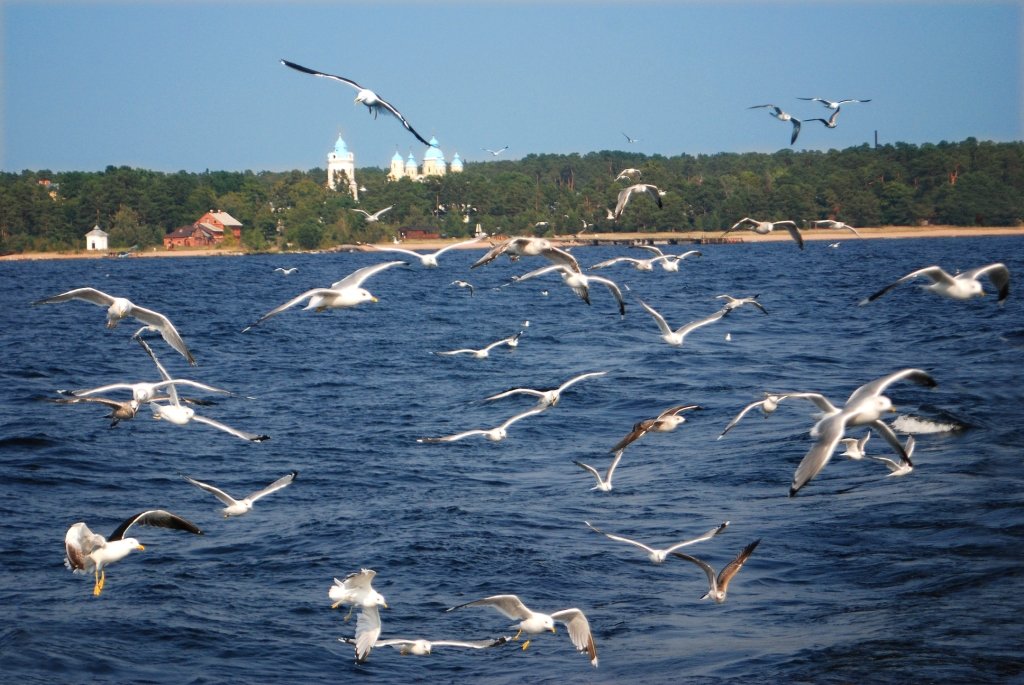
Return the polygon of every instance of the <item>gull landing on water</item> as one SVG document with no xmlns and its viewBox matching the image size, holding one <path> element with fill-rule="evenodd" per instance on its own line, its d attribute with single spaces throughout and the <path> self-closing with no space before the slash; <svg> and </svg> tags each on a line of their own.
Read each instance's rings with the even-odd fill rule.
<svg viewBox="0 0 1024 685">
<path fill-rule="evenodd" d="M 596 479 L 596 485 L 590 489 L 605 492 L 610 492 L 613 488 L 612 479 L 615 471 L 624 454 L 624 450 L 617 450 L 603 478 L 599 471 L 593 467 L 582 462 L 574 460 L 573 463 L 590 473 Z"/>
<path fill-rule="evenodd" d="M 495 595 L 447 609 L 448 612 L 467 607 L 489 606 L 511 619 L 518 619 L 518 623 L 512 625 L 519 630 L 512 640 L 518 640 L 523 633 L 534 634 L 545 632 L 557 632 L 554 625 L 555 621 L 561 622 L 566 626 L 572 643 L 579 652 L 586 652 L 593 666 L 597 668 L 598 662 L 597 652 L 588 620 L 582 611 L 577 608 L 565 609 L 548 614 L 532 611 L 515 595 Z M 531 641 L 527 639 L 522 646 L 523 651 L 527 649 Z"/>
<path fill-rule="evenodd" d="M 672 555 L 680 559 L 696 564 L 704 570 L 707 576 L 709 584 L 709 591 L 700 599 L 712 599 L 719 604 L 723 603 L 726 598 L 729 584 L 732 579 L 739 571 L 760 542 L 759 538 L 743 549 L 716 577 L 714 569 L 707 563 L 694 557 L 678 552 L 672 552 Z"/>
<path fill-rule="evenodd" d="M 354 88 L 358 91 L 354 102 L 365 105 L 376 117 L 382 108 L 397 118 L 407 130 L 425 145 L 430 146 L 432 144 L 419 135 L 397 108 L 379 96 L 375 92 L 360 85 L 354 81 L 344 77 L 316 71 L 282 59 L 281 63 L 288 67 L 304 73 L 341 82 Z"/>
<path fill-rule="evenodd" d="M 69 528 L 65 537 L 65 565 L 75 573 L 93 573 L 95 578 L 93 596 L 100 596 L 105 584 L 105 567 L 121 560 L 133 551 L 146 549 L 136 538 L 124 538 L 125 535 L 133 525 L 158 527 L 181 530 L 194 534 L 201 535 L 202 531 L 192 523 L 172 513 L 162 510 L 148 510 L 135 515 L 123 521 L 108 538 L 92 532 L 84 522 L 77 522 Z"/>
<path fill-rule="evenodd" d="M 979 278 L 985 275 L 998 290 L 998 304 L 1002 306 L 1009 294 L 1010 272 L 1003 263 L 993 263 L 964 272 L 951 275 L 938 266 L 931 266 L 916 270 L 904 276 L 861 301 L 859 305 L 864 305 L 884 295 L 902 283 L 921 277 L 927 277 L 933 281 L 926 289 L 951 299 L 962 300 L 984 296 L 985 292 Z"/>
<path fill-rule="evenodd" d="M 298 471 L 293 471 L 275 481 L 268 486 L 252 493 L 240 500 L 236 500 L 224 491 L 212 485 L 194 479 L 188 476 L 182 476 L 185 480 L 199 488 L 212 494 L 226 506 L 222 511 L 225 518 L 244 515 L 251 511 L 255 502 L 265 496 L 281 489 L 291 484 L 298 475 Z"/>
<path fill-rule="evenodd" d="M 71 290 L 58 295 L 34 302 L 33 304 L 47 304 L 58 303 L 76 299 L 107 307 L 107 328 L 114 328 L 123 318 L 133 317 L 151 330 L 157 331 L 170 346 L 181 354 L 194 367 L 196 362 L 177 330 L 166 316 L 158 312 L 138 306 L 126 298 L 112 296 L 91 287 L 85 287 Z"/>
<path fill-rule="evenodd" d="M 588 522 L 583 521 L 590 529 L 612 540 L 632 545 L 645 551 L 649 560 L 656 565 L 664 562 L 669 554 L 689 545 L 708 540 L 722 532 L 728 527 L 730 522 L 726 521 L 698 537 L 677 543 L 662 549 L 657 549 L 635 540 L 622 536 L 608 533 L 599 529 Z"/>
<path fill-rule="evenodd" d="M 791 145 L 794 144 L 801 130 L 801 120 L 794 117 L 777 106 L 772 104 L 764 104 L 748 107 L 749 109 L 758 108 L 771 108 L 770 115 L 784 122 L 788 121 L 792 124 Z"/>
</svg>

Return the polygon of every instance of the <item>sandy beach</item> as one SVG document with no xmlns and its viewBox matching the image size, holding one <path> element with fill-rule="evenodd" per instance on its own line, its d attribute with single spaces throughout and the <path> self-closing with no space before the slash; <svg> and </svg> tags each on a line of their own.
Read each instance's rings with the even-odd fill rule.
<svg viewBox="0 0 1024 685">
<path fill-rule="evenodd" d="M 974 227 L 936 226 L 916 227 L 904 226 L 900 227 L 858 228 L 860 238 L 849 231 L 843 230 L 813 229 L 801 231 L 805 241 L 827 241 L 831 242 L 867 239 L 948 238 L 1024 235 L 1024 227 Z M 687 244 L 724 238 L 737 243 L 783 241 L 793 240 L 785 230 L 766 235 L 759 235 L 749 231 L 736 231 L 726 234 L 720 231 L 691 231 L 685 232 L 630 233 L 626 232 L 585 234 L 581 236 L 560 236 L 551 239 L 559 244 L 568 246 L 601 243 L 662 242 Z M 225 256 L 242 256 L 250 253 L 236 248 L 175 249 L 151 248 L 129 254 L 131 258 Z M 0 256 L 0 261 L 93 258 L 116 258 L 122 251 L 114 249 L 106 251 L 83 251 L 14 253 Z M 405 241 L 400 244 L 404 248 L 414 250 L 435 250 L 465 239 L 452 239 Z M 368 244 L 338 246 L 321 252 L 330 252 L 373 249 Z M 482 249 L 490 246 L 487 240 L 459 249 Z M 394 246 L 389 242 L 381 242 L 380 247 Z M 494 236 L 498 241 L 505 236 Z"/>
</svg>

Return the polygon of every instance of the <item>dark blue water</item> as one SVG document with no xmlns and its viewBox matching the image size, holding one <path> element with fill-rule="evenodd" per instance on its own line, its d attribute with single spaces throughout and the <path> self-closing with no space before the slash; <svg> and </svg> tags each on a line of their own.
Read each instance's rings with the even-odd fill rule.
<svg viewBox="0 0 1024 685">
<path fill-rule="evenodd" d="M 534 259 L 467 270 L 479 252 L 446 253 L 440 269 L 391 269 L 367 282 L 380 303 L 323 314 L 290 310 L 243 335 L 241 328 L 307 288 L 326 285 L 383 254 L 0 262 L 0 569 L 0 661 L 6 682 L 544 682 L 1006 682 L 1022 675 L 1024 491 L 1024 302 L 1017 284 L 1003 309 L 992 297 L 953 303 L 906 284 L 866 308 L 858 300 L 911 269 L 935 263 L 957 270 L 1002 260 L 1018 278 L 1024 271 L 1020 238 L 912 240 L 845 240 L 838 250 L 813 241 L 803 253 L 790 243 L 707 246 L 678 273 L 605 270 L 630 288 L 627 316 L 621 321 L 609 293 L 597 289 L 588 308 L 554 278 L 489 289 L 541 263 Z M 172 373 L 255 396 L 224 398 L 199 412 L 272 440 L 254 445 L 202 425 L 179 427 L 140 416 L 110 429 L 102 407 L 45 403 L 59 389 L 158 378 L 150 361 L 130 339 L 131 323 L 107 331 L 102 308 L 80 302 L 32 307 L 31 301 L 88 284 L 170 315 L 200 363 L 192 370 L 158 338 L 152 343 Z M 794 468 L 810 445 L 808 408 L 794 400 L 767 419 L 752 413 L 722 441 L 714 439 L 733 415 L 765 390 L 816 390 L 840 403 L 863 382 L 911 366 L 927 369 L 940 383 L 934 390 L 899 382 L 888 393 L 919 433 L 913 474 L 887 479 L 882 465 L 837 458 L 794 499 L 786 496 Z M 479 638 L 504 634 L 509 621 L 491 609 L 442 610 L 489 594 L 516 593 L 537 610 L 580 607 L 591 621 L 601 660 L 597 670 L 573 650 L 565 633 L 539 636 L 525 653 L 515 647 L 407 658 L 381 648 L 361 667 L 338 637 L 355 633 L 326 598 L 331 579 L 371 567 L 391 608 L 383 613 L 384 637 Z M 92 578 L 72 575 L 62 564 L 64 531 L 78 520 L 107 535 L 127 516 L 159 506 L 196 521 L 205 536 L 140 527 L 145 549 L 110 567 L 103 596 L 91 597 Z M 708 588 L 700 569 L 675 559 L 655 567 L 641 553 L 588 531 L 582 521 L 661 545 L 698 534 L 727 519 L 727 532 L 690 550 L 720 568 L 751 540 L 763 540 L 720 605 L 698 599 Z M 548 388 L 579 372 L 608 370 L 609 374 L 574 386 L 557 407 L 512 426 L 508 440 L 419 445 L 415 438 L 495 425 L 531 404 L 527 397 L 483 404 L 481 398 L 515 385 Z M 638 420 L 685 401 L 705 406 L 675 433 L 648 435 L 627 450 L 611 493 L 599 493 L 574 459 L 605 468 L 608 449 Z M 667 346 L 632 298 L 642 297 L 677 326 L 715 311 L 723 294 L 759 294 L 770 316 L 746 307 L 688 337 L 682 349 Z M 243 496 L 293 469 L 301 472 L 294 485 L 257 503 L 251 515 L 224 521 L 215 500 L 179 478 L 182 472 Z M 439 357 L 433 351 L 482 345 L 517 331 L 530 320 L 518 349 L 497 348 L 488 360 Z M 584 247 L 575 251 L 584 266 L 627 251 Z M 477 284 L 477 295 L 447 284 L 458 277 Z M 299 266 L 290 278 L 272 272 L 276 266 Z M 878 437 L 868 451 L 886 452 Z"/>
</svg>

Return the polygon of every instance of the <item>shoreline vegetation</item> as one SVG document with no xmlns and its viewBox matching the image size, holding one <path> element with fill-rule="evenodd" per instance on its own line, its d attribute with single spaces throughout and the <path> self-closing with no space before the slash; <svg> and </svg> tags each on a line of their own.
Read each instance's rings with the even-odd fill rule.
<svg viewBox="0 0 1024 685">
<path fill-rule="evenodd" d="M 557 244 L 570 247 L 597 244 L 626 246 L 633 243 L 659 244 L 676 242 L 680 244 L 776 242 L 793 240 L 785 230 L 760 236 L 750 231 L 686 231 L 682 232 L 622 232 L 559 236 L 548 238 Z M 62 259 L 108 258 L 126 255 L 132 258 L 227 256 L 236 256 L 260 254 L 288 255 L 314 252 L 325 253 L 348 251 L 372 251 L 374 246 L 383 248 L 395 246 L 391 241 L 372 244 L 344 244 L 323 250 L 265 251 L 246 250 L 236 247 L 214 247 L 194 249 L 175 249 L 153 248 L 127 253 L 122 250 L 91 251 L 29 252 L 0 255 L 0 261 L 28 261 Z M 1024 235 L 1024 227 L 983 227 L 937 226 L 908 227 L 890 226 L 877 228 L 857 228 L 860 237 L 847 230 L 811 229 L 802 231 L 804 240 L 838 242 L 872 239 L 953 238 Z M 466 239 L 464 238 L 429 240 L 410 240 L 400 243 L 401 247 L 412 250 L 436 250 Z M 509 236 L 495 236 L 458 249 L 485 249 Z"/>
</svg>

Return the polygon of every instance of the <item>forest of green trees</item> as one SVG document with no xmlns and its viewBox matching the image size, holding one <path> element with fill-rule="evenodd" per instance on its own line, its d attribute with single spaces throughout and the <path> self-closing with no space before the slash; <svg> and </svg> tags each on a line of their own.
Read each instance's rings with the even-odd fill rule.
<svg viewBox="0 0 1024 685">
<path fill-rule="evenodd" d="M 532 154 L 518 160 L 466 163 L 464 172 L 425 180 L 389 182 L 383 169 L 368 167 L 355 171 L 361 190 L 358 206 L 346 192 L 327 190 L 325 168 L 285 172 L 219 171 L 166 173 L 112 166 L 101 172 L 54 172 L 43 170 L 0 174 L 0 253 L 81 249 L 84 234 L 97 224 L 110 234 L 110 247 L 159 245 L 167 232 L 195 221 L 209 209 L 224 209 L 243 223 L 242 241 L 249 249 L 312 249 L 353 242 L 377 240 L 396 233 L 399 227 L 428 227 L 448 236 L 468 236 L 478 222 L 490 234 L 571 234 L 592 223 L 594 232 L 631 231 L 722 230 L 745 216 L 768 220 L 836 218 L 855 226 L 916 225 L 1019 225 L 1024 219 L 1024 142 L 996 143 L 968 139 L 962 142 L 915 145 L 901 144 L 822 151 L 663 156 L 611 151 L 566 155 Z M 623 168 L 640 168 L 643 180 L 666 191 L 660 211 L 647 197 L 635 200 L 617 223 L 605 218 L 624 182 L 614 179 Z M 393 206 L 380 223 L 367 224 L 353 206 L 372 211 Z"/>
</svg>

